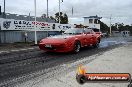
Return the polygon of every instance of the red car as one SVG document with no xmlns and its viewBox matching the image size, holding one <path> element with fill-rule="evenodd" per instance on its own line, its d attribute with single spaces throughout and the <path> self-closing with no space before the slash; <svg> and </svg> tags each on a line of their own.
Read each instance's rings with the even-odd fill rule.
<svg viewBox="0 0 132 87">
<path fill-rule="evenodd" d="M 93 45 L 94 47 L 98 47 L 98 46 L 100 42 L 100 35 L 95 33 L 92 29 L 75 28 L 74 28 L 70 29 L 69 29 L 65 31 L 62 35 L 58 35 L 45 38 L 41 40 L 39 44 L 39 48 L 45 51 L 50 52 L 69 52 L 71 51 L 75 53 L 79 52 L 81 47 L 83 47 Z"/>
</svg>

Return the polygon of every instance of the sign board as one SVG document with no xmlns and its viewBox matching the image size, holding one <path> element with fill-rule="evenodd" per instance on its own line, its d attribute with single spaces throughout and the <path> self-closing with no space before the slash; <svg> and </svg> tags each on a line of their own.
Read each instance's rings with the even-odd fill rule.
<svg viewBox="0 0 132 87">
<path fill-rule="evenodd" d="M 89 28 L 95 28 L 100 29 L 100 24 L 89 24 L 89 26 L 88 24 Z"/>
<path fill-rule="evenodd" d="M 3 30 L 22 30 L 26 31 L 24 30 L 29 31 L 34 31 L 35 27 L 36 24 L 36 31 L 65 31 L 67 29 L 71 28 L 71 25 L 69 24 L 64 24 L 54 23 L 40 22 L 37 21 L 36 23 L 33 21 L 18 20 L 10 19 L 4 19 L 0 18 L 0 26 L 1 28 L 0 29 Z"/>
</svg>

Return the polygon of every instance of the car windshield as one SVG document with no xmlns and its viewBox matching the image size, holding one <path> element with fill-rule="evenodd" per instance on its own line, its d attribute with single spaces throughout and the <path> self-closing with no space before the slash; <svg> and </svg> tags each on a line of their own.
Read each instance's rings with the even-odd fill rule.
<svg viewBox="0 0 132 87">
<path fill-rule="evenodd" d="M 83 29 L 79 28 L 71 28 L 73 29 L 69 29 L 64 32 L 64 34 L 76 34 L 74 35 L 78 34 L 82 34 L 83 33 Z"/>
<path fill-rule="evenodd" d="M 100 30 L 95 28 L 88 28 L 91 29 L 95 32 L 100 32 Z"/>
<path fill-rule="evenodd" d="M 94 32 L 100 32 L 99 29 L 93 29 Z"/>
</svg>

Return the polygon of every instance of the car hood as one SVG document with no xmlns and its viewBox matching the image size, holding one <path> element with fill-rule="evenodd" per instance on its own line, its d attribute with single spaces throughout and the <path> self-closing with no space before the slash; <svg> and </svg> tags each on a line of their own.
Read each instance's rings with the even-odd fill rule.
<svg viewBox="0 0 132 87">
<path fill-rule="evenodd" d="M 41 40 L 42 43 L 64 43 L 69 39 L 75 36 L 73 35 L 58 35 L 49 37 L 46 38 Z"/>
</svg>

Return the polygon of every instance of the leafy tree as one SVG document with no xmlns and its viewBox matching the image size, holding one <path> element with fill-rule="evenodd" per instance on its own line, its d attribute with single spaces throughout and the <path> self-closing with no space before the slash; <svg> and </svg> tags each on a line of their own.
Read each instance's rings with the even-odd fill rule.
<svg viewBox="0 0 132 87">
<path fill-rule="evenodd" d="M 119 23 L 117 24 L 118 28 L 119 31 L 123 31 L 124 29 L 124 24 L 123 23 Z"/>
<path fill-rule="evenodd" d="M 66 13 L 65 12 L 62 22 L 63 20 L 63 24 L 68 24 L 68 17 Z"/>
<path fill-rule="evenodd" d="M 119 31 L 119 32 L 123 31 L 127 30 L 125 31 L 130 31 L 131 36 L 132 34 L 132 25 L 125 25 L 122 23 L 116 23 L 112 25 L 112 32 L 113 30 L 115 31 Z M 117 28 L 118 25 L 118 30 Z"/>
<path fill-rule="evenodd" d="M 102 32 L 109 32 L 109 27 L 104 23 L 100 21 L 99 20 L 100 26 L 101 33 Z"/>
<path fill-rule="evenodd" d="M 51 21 L 52 20 L 54 20 L 56 19 L 52 16 L 50 16 Z"/>
<path fill-rule="evenodd" d="M 111 30 L 113 31 L 117 31 L 118 30 L 117 27 L 113 24 L 111 24 Z"/>
<path fill-rule="evenodd" d="M 46 18 L 46 14 L 42 14 L 41 17 L 42 19 Z"/>
<path fill-rule="evenodd" d="M 59 13 L 58 11 L 55 15 L 55 19 L 58 24 L 59 22 Z M 62 15 L 62 12 L 60 12 L 60 19 Z M 60 21 L 61 23 L 61 20 Z"/>
<path fill-rule="evenodd" d="M 64 15 L 61 11 L 60 13 L 60 23 L 63 24 L 68 24 L 68 17 L 66 13 Z M 59 13 L 58 11 L 55 15 L 55 19 L 58 24 L 59 22 Z"/>
</svg>

